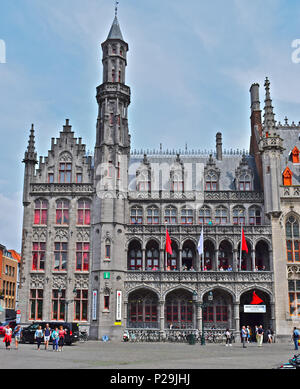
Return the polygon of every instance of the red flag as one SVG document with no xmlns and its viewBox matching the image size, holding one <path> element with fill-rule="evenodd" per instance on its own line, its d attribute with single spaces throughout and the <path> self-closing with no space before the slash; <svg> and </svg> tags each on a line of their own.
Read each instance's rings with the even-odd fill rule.
<svg viewBox="0 0 300 389">
<path fill-rule="evenodd" d="M 255 293 L 255 291 L 253 292 L 253 296 L 252 300 L 251 305 L 258 305 L 264 301 Z"/>
<path fill-rule="evenodd" d="M 166 230 L 166 252 L 170 254 L 171 256 L 172 254 L 171 240 L 167 229 Z"/>
<path fill-rule="evenodd" d="M 242 251 L 246 251 L 244 252 L 248 253 L 248 249 L 245 237 L 243 227 L 242 229 Z"/>
</svg>

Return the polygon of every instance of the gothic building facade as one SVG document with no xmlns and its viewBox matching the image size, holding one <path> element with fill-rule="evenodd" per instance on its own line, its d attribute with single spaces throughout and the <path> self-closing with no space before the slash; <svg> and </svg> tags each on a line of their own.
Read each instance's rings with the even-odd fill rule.
<svg viewBox="0 0 300 389">
<path fill-rule="evenodd" d="M 269 79 L 265 84 L 266 97 L 263 118 L 260 103 L 258 83 L 251 86 L 251 135 L 249 152 L 223 150 L 221 132 L 216 135 L 215 150 L 209 152 L 200 150 L 156 151 L 139 152 L 132 150 L 128 122 L 128 108 L 131 102 L 130 89 L 125 82 L 128 46 L 122 35 L 116 16 L 107 38 L 102 45 L 103 57 L 103 82 L 97 89 L 98 114 L 94 158 L 88 156 L 80 138 L 75 138 L 68 119 L 57 139 L 52 138 L 51 147 L 47 157 L 38 160 L 34 140 L 35 135 L 32 127 L 24 160 L 25 165 L 23 202 L 24 206 L 20 303 L 23 323 L 35 320 L 76 321 L 81 325 L 88 325 L 90 338 L 101 339 L 104 335 L 120 339 L 124 329 L 140 329 L 156 331 L 163 335 L 171 328 L 198 330 L 231 328 L 238 335 L 241 325 L 261 325 L 275 329 L 279 338 L 288 337 L 300 314 L 299 302 L 299 203 L 299 126 L 276 123 L 271 100 Z M 261 313 L 248 313 L 244 306 L 251 305 L 253 292 L 259 296 L 265 308 Z M 166 228 L 171 236 L 172 254 L 165 253 Z M 200 257 L 197 248 L 202 230 L 204 238 L 204 253 Z M 241 251 L 241 233 L 242 227 L 246 238 L 248 252 Z"/>
</svg>

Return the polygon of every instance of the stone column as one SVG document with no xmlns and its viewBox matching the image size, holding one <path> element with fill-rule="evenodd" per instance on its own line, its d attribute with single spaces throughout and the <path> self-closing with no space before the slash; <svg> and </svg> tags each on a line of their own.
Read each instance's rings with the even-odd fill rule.
<svg viewBox="0 0 300 389">
<path fill-rule="evenodd" d="M 240 306 L 239 302 L 234 302 L 234 314 L 235 330 L 235 334 L 236 340 L 239 335 L 240 329 L 240 316 L 239 314 Z"/>
<path fill-rule="evenodd" d="M 180 247 L 179 252 L 179 264 L 178 262 L 179 267 L 178 270 L 181 271 L 182 271 L 182 250 Z"/>
<path fill-rule="evenodd" d="M 144 248 L 142 248 L 142 271 L 145 271 L 146 267 L 146 249 Z"/>
<path fill-rule="evenodd" d="M 269 269 L 269 270 L 273 272 L 274 271 L 273 260 L 273 250 L 271 249 L 269 249 L 268 252 Z"/>
<path fill-rule="evenodd" d="M 238 255 L 238 251 L 239 250 L 235 249 L 233 251 L 233 271 L 236 272 L 238 271 L 238 263 L 239 259 Z"/>
<path fill-rule="evenodd" d="M 160 271 L 164 271 L 164 267 L 165 257 L 164 253 L 165 254 L 163 249 L 160 249 Z"/>
<path fill-rule="evenodd" d="M 201 333 L 202 327 L 202 312 L 201 303 L 197 301 L 196 304 L 196 327 Z"/>
<path fill-rule="evenodd" d="M 165 329 L 165 302 L 164 300 L 160 300 L 159 302 L 160 312 L 160 333 L 163 334 Z"/>
<path fill-rule="evenodd" d="M 251 253 L 252 259 L 252 271 L 255 271 L 255 259 L 256 255 L 255 255 L 256 253 L 255 248 L 254 249 L 253 248 Z"/>
<path fill-rule="evenodd" d="M 213 263 L 213 269 L 214 271 L 218 271 L 219 267 L 219 257 L 218 259 L 219 254 L 219 250 L 217 249 L 215 249 L 215 259 Z"/>
</svg>

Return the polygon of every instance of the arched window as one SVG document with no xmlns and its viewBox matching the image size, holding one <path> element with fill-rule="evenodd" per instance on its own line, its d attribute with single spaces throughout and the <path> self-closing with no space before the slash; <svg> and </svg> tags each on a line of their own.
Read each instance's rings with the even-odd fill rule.
<svg viewBox="0 0 300 389">
<path fill-rule="evenodd" d="M 142 224 L 143 222 L 143 209 L 141 207 L 135 206 L 136 207 L 132 207 L 130 213 L 130 220 L 131 224 Z"/>
<path fill-rule="evenodd" d="M 182 174 L 181 172 L 179 173 L 174 173 L 172 179 L 172 191 L 175 192 L 183 192 L 184 190 L 184 182 L 182 178 Z"/>
<path fill-rule="evenodd" d="M 185 207 L 181 210 L 181 224 L 193 224 L 193 209 L 192 209 Z"/>
<path fill-rule="evenodd" d="M 165 209 L 165 216 L 164 218 L 166 223 L 169 224 L 177 224 L 177 209 L 175 207 L 169 206 Z"/>
<path fill-rule="evenodd" d="M 238 190 L 241 191 L 250 191 L 251 189 L 251 178 L 249 174 L 242 174 L 239 178 L 239 185 Z"/>
<path fill-rule="evenodd" d="M 152 241 L 148 243 L 146 247 L 146 270 L 158 271 L 159 269 L 159 247 L 157 242 L 153 241 Z"/>
<path fill-rule="evenodd" d="M 193 308 L 192 295 L 188 292 L 182 290 L 180 291 L 171 292 L 166 298 L 166 321 L 169 327 L 171 324 L 173 329 L 182 328 L 182 329 L 187 328 L 191 328 L 193 321 Z"/>
<path fill-rule="evenodd" d="M 90 225 L 90 210 L 91 204 L 89 200 L 79 200 L 78 203 L 77 220 L 77 224 L 80 225 Z"/>
<path fill-rule="evenodd" d="M 147 209 L 147 224 L 158 224 L 159 222 L 159 209 L 157 207 L 153 206 L 148 208 Z"/>
<path fill-rule="evenodd" d="M 216 224 L 222 225 L 223 224 L 227 224 L 229 220 L 228 219 L 228 212 L 227 208 L 226 208 L 222 206 L 217 207 L 217 208 L 215 212 L 215 220 Z"/>
<path fill-rule="evenodd" d="M 199 210 L 199 224 L 212 224 L 211 209 L 209 207 L 205 206 Z"/>
<path fill-rule="evenodd" d="M 137 179 L 137 190 L 139 191 L 150 192 L 151 190 L 151 181 L 149 171 L 142 171 L 144 172 L 140 172 Z"/>
<path fill-rule="evenodd" d="M 217 189 L 218 178 L 216 173 L 212 171 L 209 171 L 206 176 L 205 179 L 205 187 L 206 191 L 216 191 Z"/>
<path fill-rule="evenodd" d="M 152 292 L 145 290 L 140 290 L 131 293 L 128 299 L 128 314 L 129 322 L 128 324 L 129 328 L 158 328 L 158 297 Z"/>
<path fill-rule="evenodd" d="M 184 243 L 182 253 L 182 264 L 183 270 L 193 270 L 194 268 L 195 248 L 193 242 L 189 241 L 188 241 Z"/>
<path fill-rule="evenodd" d="M 178 265 L 177 261 L 178 257 L 178 248 L 176 243 L 174 242 L 171 243 L 172 249 L 172 255 L 168 254 L 167 255 L 167 271 L 172 270 L 178 270 Z"/>
<path fill-rule="evenodd" d="M 58 200 L 56 203 L 56 224 L 64 225 L 68 225 L 69 223 L 69 201 L 67 200 Z"/>
<path fill-rule="evenodd" d="M 136 241 L 134 241 L 130 243 L 128 250 L 128 270 L 142 270 L 142 252 L 140 243 Z"/>
<path fill-rule="evenodd" d="M 34 224 L 41 225 L 46 225 L 47 223 L 48 201 L 39 199 L 35 201 L 34 220 Z"/>
<path fill-rule="evenodd" d="M 233 224 L 236 225 L 245 225 L 245 209 L 242 207 L 238 207 L 240 206 L 233 208 Z"/>
<path fill-rule="evenodd" d="M 261 225 L 262 223 L 262 213 L 260 208 L 258 207 L 251 207 L 249 210 L 249 224 L 252 225 Z"/>
<path fill-rule="evenodd" d="M 300 260 L 299 249 L 300 249 L 299 244 L 299 223 L 295 217 L 294 216 L 290 216 L 287 221 L 286 224 L 286 234 L 287 254 L 287 258 L 288 262 L 299 262 Z"/>
</svg>

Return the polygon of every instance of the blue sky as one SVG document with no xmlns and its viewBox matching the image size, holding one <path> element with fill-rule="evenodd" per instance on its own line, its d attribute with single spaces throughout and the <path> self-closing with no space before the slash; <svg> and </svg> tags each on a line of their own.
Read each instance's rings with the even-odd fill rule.
<svg viewBox="0 0 300 389">
<path fill-rule="evenodd" d="M 132 137 L 132 148 L 158 149 L 161 142 L 164 148 L 182 149 L 187 142 L 189 148 L 204 149 L 215 148 L 215 132 L 222 131 L 224 148 L 248 149 L 250 132 L 249 88 L 254 81 L 260 84 L 261 102 L 264 106 L 264 80 L 267 75 L 271 82 L 271 91 L 277 119 L 283 122 L 285 116 L 298 123 L 300 119 L 300 63 L 296 64 L 292 61 L 292 42 L 300 37 L 300 3 L 296 0 L 225 0 L 186 0 L 120 0 L 118 16 L 124 39 L 129 43 L 129 51 L 126 83 L 131 87 L 132 101 L 129 111 L 129 124 Z M 0 0 L 0 39 L 6 44 L 6 63 L 0 65 L 0 130 L 1 142 L 0 165 L 0 242 L 10 248 L 20 250 L 21 242 L 23 167 L 22 161 L 27 144 L 31 123 L 35 123 L 38 155 L 47 155 L 52 137 L 57 137 L 67 117 L 69 118 L 76 135 L 81 136 L 91 152 L 94 146 L 97 106 L 95 97 L 96 87 L 102 80 L 101 43 L 106 39 L 114 17 L 114 0 Z"/>
</svg>

